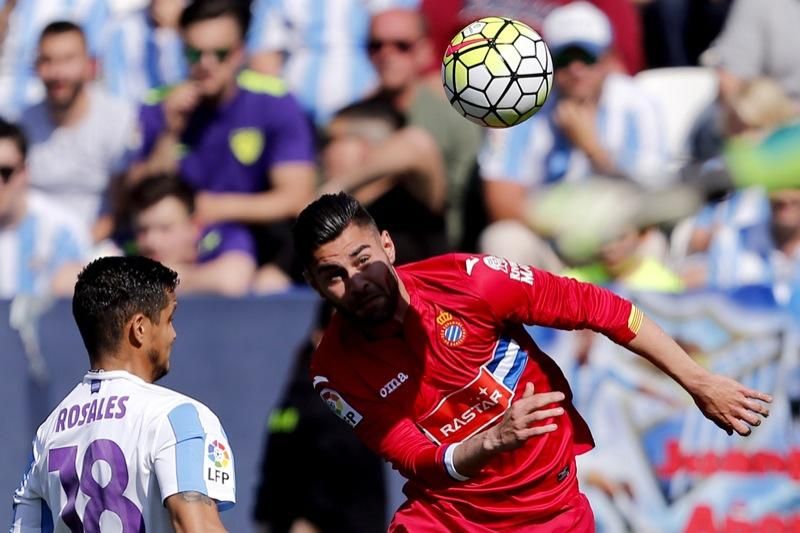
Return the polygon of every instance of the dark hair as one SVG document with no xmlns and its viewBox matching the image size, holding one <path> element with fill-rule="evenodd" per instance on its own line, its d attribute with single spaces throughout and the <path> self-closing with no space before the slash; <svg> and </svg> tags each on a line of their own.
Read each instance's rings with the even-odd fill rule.
<svg viewBox="0 0 800 533">
<path fill-rule="evenodd" d="M 85 267 L 78 277 L 72 302 L 73 314 L 84 343 L 91 359 L 95 359 L 101 354 L 116 350 L 122 338 L 124 325 L 137 313 L 142 313 L 154 323 L 158 324 L 160 312 L 167 306 L 167 292 L 174 292 L 179 282 L 176 272 L 155 261 L 144 257 L 105 257 L 95 260 Z"/>
<path fill-rule="evenodd" d="M 74 32 L 79 34 L 85 46 L 86 44 L 86 37 L 82 27 L 73 22 L 65 20 L 58 20 L 50 23 L 43 29 L 40 35 L 39 42 L 40 43 L 47 37 L 53 35 L 59 35 Z"/>
<path fill-rule="evenodd" d="M 406 116 L 395 107 L 386 95 L 378 95 L 373 97 L 357 102 L 351 104 L 337 111 L 333 117 L 338 118 L 357 120 L 379 120 L 389 125 L 394 130 L 403 128 L 407 123 Z"/>
<path fill-rule="evenodd" d="M 0 118 L 0 139 L 8 139 L 15 143 L 22 156 L 23 160 L 26 158 L 28 145 L 26 137 L 21 128 L 16 123 L 9 122 L 2 118 Z"/>
<path fill-rule="evenodd" d="M 181 30 L 185 30 L 190 26 L 195 23 L 227 16 L 233 17 L 236 21 L 240 28 L 242 37 L 245 35 L 249 21 L 249 11 L 247 8 L 247 3 L 239 0 L 194 0 L 183 9 L 179 21 L 179 26 Z"/>
<path fill-rule="evenodd" d="M 195 197 L 193 189 L 179 178 L 168 174 L 158 174 L 146 178 L 135 185 L 130 191 L 128 195 L 131 215 L 134 216 L 156 204 L 166 198 L 173 197 L 179 200 L 186 208 L 191 215 L 195 209 Z"/>
<path fill-rule="evenodd" d="M 355 198 L 344 192 L 333 194 L 325 194 L 304 208 L 298 217 L 293 228 L 293 235 L 295 251 L 302 265 L 307 268 L 312 262 L 314 251 L 320 246 L 336 239 L 351 223 L 362 227 L 371 226 L 377 230 L 377 226 L 373 218 Z"/>
</svg>

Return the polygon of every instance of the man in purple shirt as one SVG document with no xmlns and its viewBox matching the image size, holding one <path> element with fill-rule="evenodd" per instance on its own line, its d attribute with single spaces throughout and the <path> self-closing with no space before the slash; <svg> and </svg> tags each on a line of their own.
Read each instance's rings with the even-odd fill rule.
<svg viewBox="0 0 800 533">
<path fill-rule="evenodd" d="M 247 228 L 237 223 L 218 223 L 202 227 L 195 218 L 195 199 L 193 191 L 187 184 L 176 177 L 165 175 L 159 175 L 146 178 L 136 184 L 130 192 L 130 204 L 137 253 L 168 265 L 179 273 L 181 279 L 180 290 L 190 292 L 213 293 L 231 296 L 243 295 L 250 291 L 256 268 L 254 239 Z"/>
<path fill-rule="evenodd" d="M 269 225 L 279 237 L 270 239 L 270 249 L 260 258 L 267 263 L 275 262 L 278 257 L 291 257 L 288 235 L 280 230 L 311 200 L 314 188 L 313 145 L 311 128 L 293 97 L 286 93 L 282 81 L 241 69 L 245 58 L 243 38 L 245 28 L 239 3 L 235 0 L 194 0 L 181 14 L 180 27 L 189 69 L 189 79 L 184 83 L 156 92 L 140 112 L 142 143 L 138 161 L 130 170 L 129 179 L 134 183 L 145 176 L 167 173 L 177 173 L 198 192 L 196 200 L 196 217 L 204 224 L 234 221 L 249 224 Z M 288 264 L 279 265 L 285 270 Z"/>
</svg>

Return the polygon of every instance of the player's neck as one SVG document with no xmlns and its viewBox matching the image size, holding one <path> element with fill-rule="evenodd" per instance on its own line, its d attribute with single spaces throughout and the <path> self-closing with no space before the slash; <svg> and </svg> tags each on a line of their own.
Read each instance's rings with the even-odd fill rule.
<svg viewBox="0 0 800 533">
<path fill-rule="evenodd" d="M 91 370 L 107 372 L 112 371 L 125 371 L 149 383 L 154 383 L 152 365 L 144 362 L 139 358 L 126 353 L 118 352 L 119 353 L 105 354 L 101 355 L 91 362 Z"/>
</svg>

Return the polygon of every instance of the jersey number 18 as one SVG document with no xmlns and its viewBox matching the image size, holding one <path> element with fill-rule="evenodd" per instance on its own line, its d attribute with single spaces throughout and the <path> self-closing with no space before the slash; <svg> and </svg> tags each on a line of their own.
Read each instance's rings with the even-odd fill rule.
<svg viewBox="0 0 800 533">
<path fill-rule="evenodd" d="M 60 482 L 68 498 L 60 517 L 73 533 L 100 533 L 100 516 L 105 511 L 109 511 L 117 515 L 121 521 L 123 533 L 137 533 L 145 531 L 143 517 L 136 505 L 123 494 L 128 484 L 129 475 L 123 451 L 115 442 L 107 439 L 97 439 L 90 444 L 84 456 L 81 475 L 78 476 L 76 464 L 78 446 L 73 446 L 51 449 L 48 458 L 48 472 L 59 472 Z M 102 486 L 96 481 L 92 473 L 94 464 L 99 461 L 105 461 L 110 467 L 111 476 L 107 484 Z M 79 488 L 88 498 L 82 523 L 76 509 L 76 501 Z"/>
</svg>

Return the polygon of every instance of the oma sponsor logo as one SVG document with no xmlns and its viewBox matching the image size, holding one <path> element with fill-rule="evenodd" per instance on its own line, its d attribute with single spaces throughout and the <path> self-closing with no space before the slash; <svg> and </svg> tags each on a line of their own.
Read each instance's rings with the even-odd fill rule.
<svg viewBox="0 0 800 533">
<path fill-rule="evenodd" d="M 393 392 L 400 387 L 403 383 L 409 379 L 409 376 L 403 372 L 399 372 L 396 377 L 393 378 L 388 382 L 380 389 L 379 393 L 382 398 L 386 398 Z"/>
</svg>

